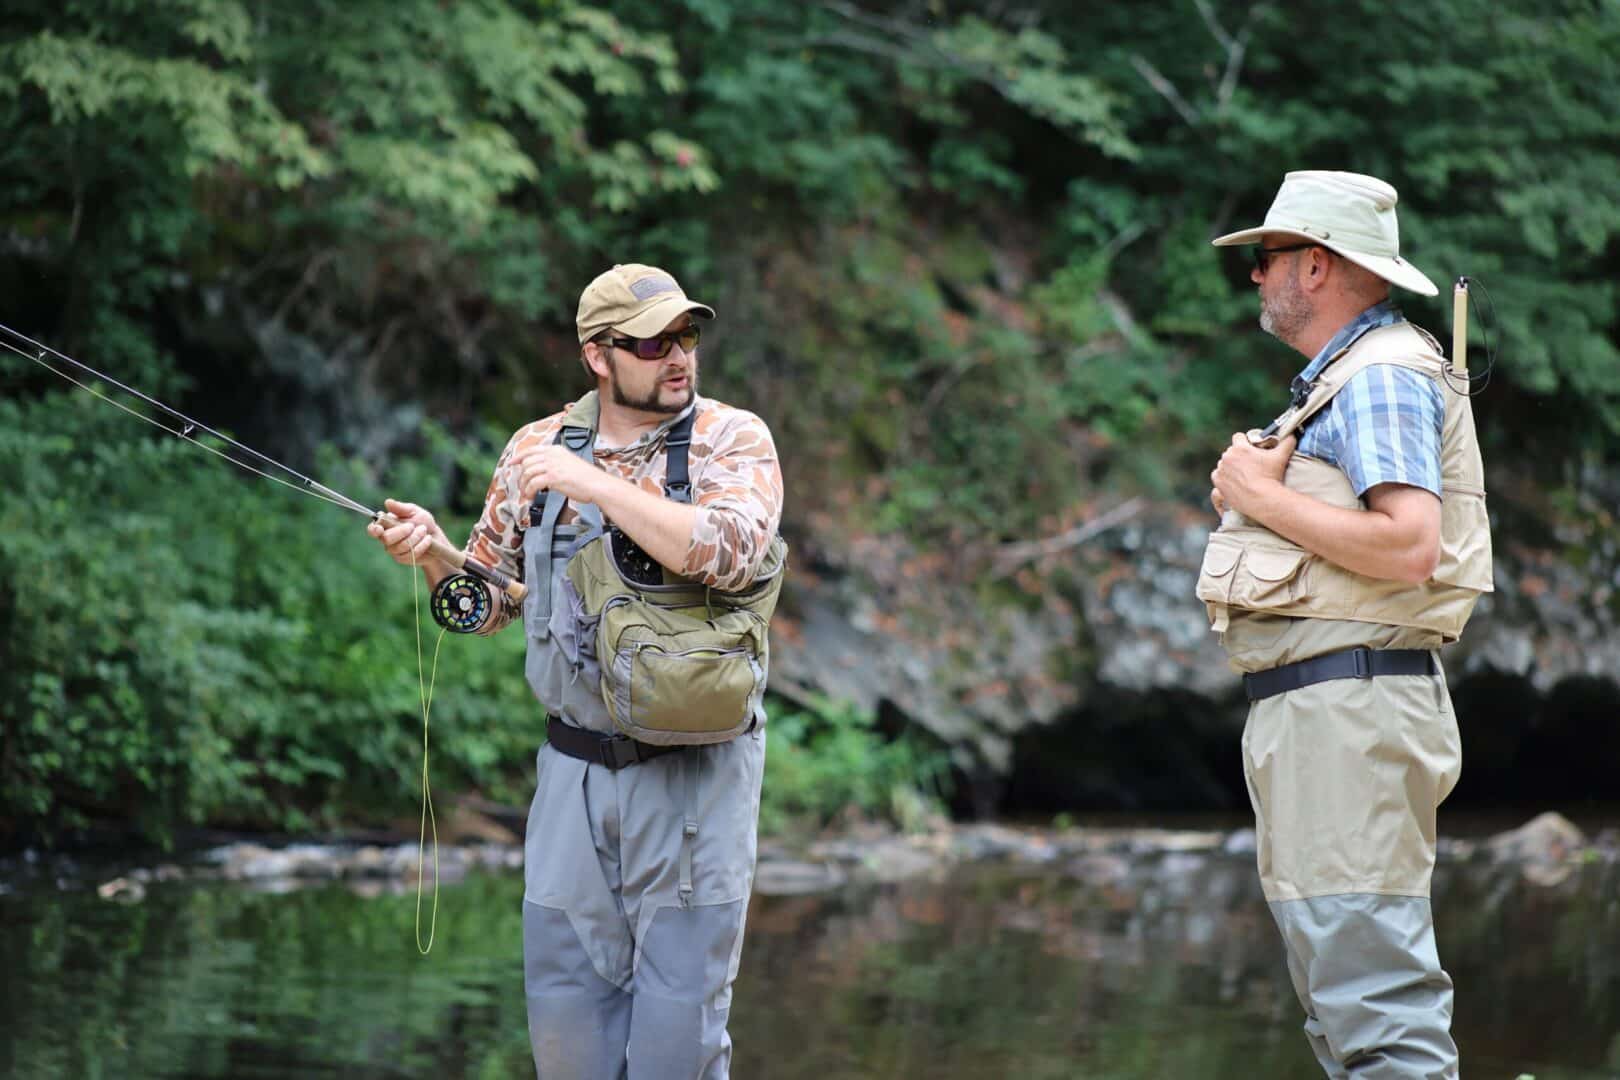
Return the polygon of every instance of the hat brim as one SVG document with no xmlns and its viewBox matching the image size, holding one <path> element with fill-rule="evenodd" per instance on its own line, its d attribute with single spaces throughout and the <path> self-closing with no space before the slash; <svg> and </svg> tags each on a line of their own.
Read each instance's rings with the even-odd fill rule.
<svg viewBox="0 0 1620 1080">
<path fill-rule="evenodd" d="M 1263 236 L 1269 234 L 1292 237 L 1323 247 L 1368 270 L 1391 284 L 1427 296 L 1436 296 L 1439 291 L 1436 285 L 1413 265 L 1398 256 L 1390 257 L 1376 256 L 1345 249 L 1334 243 L 1304 232 L 1283 228 L 1263 226 L 1226 234 L 1213 240 L 1213 246 L 1234 246 L 1260 243 Z"/>
<path fill-rule="evenodd" d="M 690 313 L 711 319 L 715 318 L 715 312 L 709 306 L 682 296 L 670 296 L 660 301 L 631 319 L 612 325 L 632 337 L 646 338 L 660 333 L 681 314 Z"/>
</svg>

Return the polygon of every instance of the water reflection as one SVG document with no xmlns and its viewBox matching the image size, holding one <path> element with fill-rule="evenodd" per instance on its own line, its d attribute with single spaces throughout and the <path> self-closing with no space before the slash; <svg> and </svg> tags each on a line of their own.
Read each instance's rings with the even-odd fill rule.
<svg viewBox="0 0 1620 1080">
<path fill-rule="evenodd" d="M 971 867 L 949 877 L 811 896 L 755 897 L 732 1023 L 738 1078 L 780 1080 L 886 1077 L 978 1078 L 1307 1077 L 1315 1074 L 1273 929 L 1246 855 L 1173 853 L 1141 858 L 1094 852 L 1057 867 Z M 155 884 L 140 904 L 110 904 L 85 891 L 0 896 L 0 1074 L 24 1077 L 278 1077 L 340 1072 L 349 1077 L 509 1077 L 529 1074 L 518 950 L 521 880 L 509 875 L 475 875 L 442 894 L 437 943 L 430 958 L 417 957 L 413 943 L 414 895 L 361 897 L 335 885 L 277 895 L 223 885 Z M 1536 1075 L 1538 1080 L 1620 1078 L 1620 874 L 1614 864 L 1594 864 L 1553 890 L 1528 887 L 1510 868 L 1443 864 L 1435 884 L 1442 955 L 1459 983 L 1457 1033 L 1469 1077 Z"/>
</svg>

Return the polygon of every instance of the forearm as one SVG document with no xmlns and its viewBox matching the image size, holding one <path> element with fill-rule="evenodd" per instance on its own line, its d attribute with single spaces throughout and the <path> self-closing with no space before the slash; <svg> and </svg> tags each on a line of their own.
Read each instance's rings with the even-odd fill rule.
<svg viewBox="0 0 1620 1080">
<path fill-rule="evenodd" d="M 657 562 L 679 574 L 686 561 L 698 512 L 695 507 L 650 493 L 628 481 L 601 472 L 591 499 L 606 518 L 621 529 Z"/>
<path fill-rule="evenodd" d="M 1437 538 L 1418 522 L 1403 520 L 1374 508 L 1359 510 L 1330 505 L 1278 483 L 1267 484 L 1243 511 L 1248 517 L 1315 554 L 1346 569 L 1372 578 L 1417 583 L 1427 580 L 1432 573 L 1438 552 Z"/>
</svg>

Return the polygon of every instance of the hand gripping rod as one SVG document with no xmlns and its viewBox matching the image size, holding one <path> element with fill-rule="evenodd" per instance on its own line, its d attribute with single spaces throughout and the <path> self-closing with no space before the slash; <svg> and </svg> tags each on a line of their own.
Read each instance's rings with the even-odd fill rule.
<svg viewBox="0 0 1620 1080">
<path fill-rule="evenodd" d="M 432 556 L 492 585 L 514 601 L 521 602 L 527 595 L 527 586 L 496 569 L 471 558 L 461 551 L 435 538 L 430 538 L 430 552 Z M 379 524 L 389 527 L 405 524 L 390 512 L 382 511 L 375 514 L 375 519 Z"/>
</svg>

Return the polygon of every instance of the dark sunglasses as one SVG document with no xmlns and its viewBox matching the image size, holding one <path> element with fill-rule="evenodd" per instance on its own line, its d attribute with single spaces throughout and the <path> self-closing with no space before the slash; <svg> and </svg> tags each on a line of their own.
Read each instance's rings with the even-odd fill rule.
<svg viewBox="0 0 1620 1080">
<path fill-rule="evenodd" d="M 1263 275 L 1267 273 L 1273 255 L 1303 250 L 1318 246 L 1313 243 L 1300 243 L 1298 244 L 1269 248 L 1257 244 L 1253 249 L 1254 264 L 1257 270 Z"/>
<path fill-rule="evenodd" d="M 697 347 L 701 336 L 699 328 L 695 323 L 679 330 L 665 332 L 648 338 L 609 338 L 607 344 L 630 352 L 639 359 L 650 361 L 662 359 L 668 355 L 673 344 L 678 341 L 683 351 L 689 354 Z"/>
</svg>

